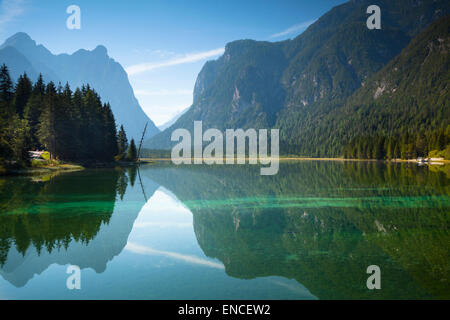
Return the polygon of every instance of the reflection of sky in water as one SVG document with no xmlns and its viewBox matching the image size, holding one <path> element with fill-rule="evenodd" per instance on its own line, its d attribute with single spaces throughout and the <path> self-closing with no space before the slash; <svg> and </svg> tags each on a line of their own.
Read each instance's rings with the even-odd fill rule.
<svg viewBox="0 0 450 320">
<path fill-rule="evenodd" d="M 246 280 L 229 277 L 220 261 L 206 257 L 198 244 L 194 231 L 192 213 L 169 191 L 161 187 L 156 191 L 142 208 L 134 222 L 124 249 L 120 248 L 119 240 L 127 238 L 127 225 L 134 220 L 133 212 L 137 212 L 142 205 L 142 195 L 139 184 L 129 185 L 123 200 L 116 200 L 114 212 L 108 224 L 104 224 L 97 235 L 86 247 L 78 243 L 71 242 L 68 250 L 54 251 L 50 254 L 44 251 L 39 257 L 31 246 L 22 261 L 20 266 L 16 266 L 17 275 L 30 274 L 24 285 L 18 288 L 0 276 L 0 298 L 37 299 L 128 299 L 287 299 L 314 299 L 307 289 L 294 280 L 275 276 Z M 78 262 L 82 268 L 82 289 L 70 291 L 66 287 L 66 281 L 69 276 L 66 272 L 67 265 Z M 105 268 L 105 259 L 109 260 Z M 88 265 L 81 265 L 84 260 Z M 27 273 L 24 269 L 32 269 Z M 16 276 L 13 272 L 9 277 Z M 118 247 L 115 254 L 114 247 Z"/>
<path fill-rule="evenodd" d="M 69 299 L 73 298 L 192 299 L 293 299 L 314 298 L 310 293 L 325 299 L 414 299 L 448 297 L 448 227 L 448 209 L 450 205 L 447 175 L 424 168 L 398 164 L 297 162 L 281 164 L 280 174 L 273 177 L 261 177 L 258 169 L 238 167 L 175 167 L 162 165 L 142 166 L 140 176 L 128 168 L 126 176 L 114 170 L 87 171 L 59 176 L 49 183 L 40 185 L 30 184 L 23 178 L 9 178 L 5 180 L 0 198 L 6 204 L 4 216 L 0 216 L 0 237 L 16 242 L 2 251 L 0 273 L 0 298 Z M 366 287 L 367 265 L 379 265 L 383 271 L 383 291 L 369 292 Z M 69 264 L 81 266 L 82 272 L 82 291 L 69 291 L 66 287 L 66 269 Z M 41 234 L 56 245 L 50 254 L 45 248 L 38 254 L 32 243 L 39 243 Z M 88 240 L 88 244 L 71 240 L 67 249 L 57 249 L 59 241 L 82 234 Z"/>
<path fill-rule="evenodd" d="M 135 222 L 127 244 L 125 250 L 129 251 L 136 254 L 149 256 L 150 261 L 156 259 L 163 263 L 188 263 L 206 267 L 211 267 L 221 269 L 225 267 L 219 262 L 204 258 L 200 248 L 198 248 L 197 241 L 192 226 L 192 213 L 164 189 L 160 188 L 154 194 L 150 200 L 144 206 Z M 160 249 L 161 245 L 164 249 Z M 192 255 L 193 251 L 196 255 Z"/>
<path fill-rule="evenodd" d="M 183 277 L 182 273 L 175 276 L 181 280 L 175 285 L 186 286 L 195 298 L 233 298 L 242 294 L 242 298 L 246 298 L 246 294 L 258 295 L 258 290 L 261 298 L 279 298 L 281 293 L 286 298 L 314 298 L 306 289 L 295 281 L 279 277 L 272 277 L 248 280 L 240 280 L 226 276 L 223 265 L 220 261 L 206 257 L 198 245 L 192 224 L 192 213 L 169 191 L 163 188 L 159 188 L 143 208 L 135 222 L 125 250 L 146 260 L 153 268 L 186 269 L 190 276 Z M 184 298 L 193 297 L 189 295 Z"/>
</svg>

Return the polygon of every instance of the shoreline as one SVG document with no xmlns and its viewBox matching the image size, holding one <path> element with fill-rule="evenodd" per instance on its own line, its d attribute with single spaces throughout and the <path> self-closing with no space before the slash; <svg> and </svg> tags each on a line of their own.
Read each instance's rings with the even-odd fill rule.
<svg viewBox="0 0 450 320">
<path fill-rule="evenodd" d="M 81 171 L 86 168 L 80 165 L 70 164 L 62 164 L 55 166 L 49 166 L 35 167 L 12 169 L 6 169 L 0 173 L 0 176 L 5 176 L 26 175 L 43 174 L 61 172 L 72 172 Z"/>
<path fill-rule="evenodd" d="M 2 168 L 3 170 L 0 171 L 0 177 L 14 176 L 21 175 L 35 175 L 53 173 L 58 173 L 73 172 L 82 171 L 88 169 L 99 169 L 121 167 L 125 168 L 138 165 L 138 162 L 114 162 L 112 163 L 106 163 L 84 164 L 79 164 L 65 163 L 52 166 L 48 165 L 43 166 L 39 167 L 32 167 L 16 168 L 12 169 Z M 153 161 L 145 160 L 141 160 L 140 164 L 151 164 Z"/>
<path fill-rule="evenodd" d="M 382 160 L 374 159 L 357 159 L 335 158 L 323 158 L 301 157 L 279 157 L 279 161 L 330 161 L 353 162 L 377 162 L 400 163 L 412 163 L 434 165 L 440 165 L 449 164 L 450 160 L 435 161 L 429 162 L 421 162 L 416 159 L 410 159 L 406 160 L 402 159 Z M 141 158 L 141 163 L 156 161 L 171 161 L 171 158 Z M 196 158 L 191 158 L 192 162 Z M 250 160 L 246 157 L 246 161 Z M 269 160 L 272 158 L 266 158 Z M 224 161 L 225 164 L 225 158 Z"/>
<path fill-rule="evenodd" d="M 96 169 L 120 167 L 128 167 L 141 164 L 144 165 L 154 164 L 156 162 L 171 162 L 172 158 L 141 158 L 139 162 L 126 162 L 104 163 L 92 165 L 70 164 L 62 164 L 54 166 L 31 167 L 27 168 L 11 169 L 6 169 L 0 170 L 0 177 L 4 176 L 25 175 L 41 174 L 59 172 L 74 172 L 89 169 Z M 424 165 L 435 165 L 440 166 L 450 164 L 450 160 L 446 160 L 426 162 L 421 162 L 415 159 L 404 160 L 404 159 L 383 160 L 371 159 L 356 159 L 334 158 L 323 158 L 301 157 L 280 157 L 278 161 L 325 161 L 348 162 L 374 162 L 397 163 L 412 163 Z M 246 158 L 246 164 L 249 159 L 250 158 Z M 196 158 L 192 158 L 193 161 Z"/>
</svg>

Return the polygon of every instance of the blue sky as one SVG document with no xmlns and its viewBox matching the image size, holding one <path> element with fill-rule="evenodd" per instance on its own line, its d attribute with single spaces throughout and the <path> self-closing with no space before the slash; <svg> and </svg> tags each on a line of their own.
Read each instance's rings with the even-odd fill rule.
<svg viewBox="0 0 450 320">
<path fill-rule="evenodd" d="M 42 44 L 54 53 L 72 53 L 81 48 L 92 50 L 100 43 L 107 48 L 109 55 L 121 64 L 127 71 L 136 96 L 144 110 L 158 126 L 192 104 L 192 92 L 197 75 L 206 61 L 217 58 L 221 53 L 226 43 L 240 39 L 248 39 L 278 41 L 297 36 L 311 23 L 333 7 L 347 1 L 339 0 L 300 0 L 284 1 L 248 0 L 204 1 L 154 0 L 139 1 L 111 0 L 0 0 L 0 43 L 18 31 L 27 32 L 38 43 Z M 68 5 L 78 5 L 81 10 L 81 30 L 68 30 L 65 22 L 69 16 L 66 12 Z"/>
</svg>

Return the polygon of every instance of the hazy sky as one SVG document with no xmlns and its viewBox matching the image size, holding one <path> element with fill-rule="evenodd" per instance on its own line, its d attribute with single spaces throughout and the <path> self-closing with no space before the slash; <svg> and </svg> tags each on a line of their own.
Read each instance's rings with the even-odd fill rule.
<svg viewBox="0 0 450 320">
<path fill-rule="evenodd" d="M 21 31 L 28 33 L 37 43 L 42 44 L 54 53 L 72 53 L 81 48 L 92 50 L 101 43 L 108 49 L 108 54 L 122 65 L 127 71 L 136 96 L 144 110 L 157 125 L 161 125 L 192 103 L 192 92 L 197 75 L 207 60 L 215 59 L 221 54 L 226 43 L 240 39 L 250 39 L 276 41 L 292 38 L 304 31 L 307 26 L 331 8 L 346 1 L 340 0 L 297 0 L 285 1 L 245 0 L 205 1 L 153 0 L 140 1 L 126 0 L 0 0 L 0 43 L 15 33 Z M 65 22 L 69 16 L 66 12 L 68 5 L 78 5 L 81 9 L 81 30 L 68 30 Z"/>
</svg>

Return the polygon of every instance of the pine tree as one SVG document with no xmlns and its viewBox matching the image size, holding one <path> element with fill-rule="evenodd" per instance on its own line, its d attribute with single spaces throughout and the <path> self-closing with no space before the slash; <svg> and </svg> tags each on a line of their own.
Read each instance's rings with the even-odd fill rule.
<svg viewBox="0 0 450 320">
<path fill-rule="evenodd" d="M 13 89 L 13 85 L 9 73 L 8 69 L 4 63 L 0 69 L 0 160 L 5 159 L 11 158 L 12 153 L 10 142 L 10 131 L 12 123 L 14 113 L 12 109 Z"/>
<path fill-rule="evenodd" d="M 41 74 L 33 88 L 31 95 L 25 107 L 24 116 L 27 121 L 28 119 L 29 126 L 30 126 L 31 144 L 32 149 L 40 149 L 42 146 L 38 138 L 39 122 L 43 106 L 43 102 L 45 91 L 45 84 Z"/>
<path fill-rule="evenodd" d="M 83 144 L 87 151 L 86 155 L 88 159 L 93 159 L 102 160 L 104 144 L 103 133 L 104 135 L 103 127 L 102 106 L 100 98 L 95 91 L 91 89 L 88 84 L 85 88 L 85 93 L 83 97 L 83 108 L 85 113 L 84 116 L 83 125 L 84 135 Z"/>
<path fill-rule="evenodd" d="M 128 146 L 128 142 L 125 130 L 124 129 L 122 124 L 121 126 L 118 135 L 117 139 L 118 141 L 118 155 L 120 159 L 125 158 L 125 153 L 127 152 Z"/>
<path fill-rule="evenodd" d="M 137 153 L 136 145 L 135 144 L 134 139 L 131 139 L 130 145 L 128 149 L 127 156 L 127 160 L 130 161 L 137 161 L 138 156 Z"/>
<path fill-rule="evenodd" d="M 4 63 L 0 68 L 0 103 L 4 103 L 4 107 L 8 108 L 11 107 L 11 101 L 12 103 L 14 93 L 13 92 L 13 84 L 7 67 Z"/>
<path fill-rule="evenodd" d="M 103 110 L 104 121 L 105 129 L 105 133 L 104 137 L 105 141 L 104 145 L 105 153 L 105 161 L 113 161 L 115 156 L 118 154 L 118 143 L 116 125 L 114 117 L 109 103 L 104 105 Z"/>
<path fill-rule="evenodd" d="M 85 139 L 88 139 L 87 135 L 84 129 L 86 125 L 83 121 L 85 119 L 86 113 L 84 109 L 83 100 L 83 94 L 80 88 L 77 88 L 72 96 L 72 109 L 73 107 L 72 115 L 72 119 L 74 126 L 74 134 L 73 132 L 75 138 L 73 147 L 75 155 L 75 159 L 79 160 L 86 158 L 87 153 L 85 147 L 84 148 Z"/>
<path fill-rule="evenodd" d="M 31 139 L 30 128 L 28 124 L 28 121 L 24 119 L 20 119 L 17 114 L 13 122 L 12 136 L 10 140 L 11 147 L 14 159 L 27 165 L 29 164 L 29 153 L 28 153 L 31 149 Z"/>
<path fill-rule="evenodd" d="M 57 90 L 57 106 L 54 112 L 55 123 L 56 149 L 58 153 L 58 157 L 62 160 L 67 160 L 74 159 L 75 155 L 73 151 L 73 144 L 76 143 L 76 136 L 73 135 L 74 131 L 74 127 L 71 115 L 72 103 L 71 99 L 72 93 L 68 84 L 63 88 L 60 83 Z"/>
<path fill-rule="evenodd" d="M 39 140 L 44 147 L 50 152 L 52 159 L 56 153 L 56 138 L 57 140 L 55 129 L 55 112 L 57 101 L 57 94 L 56 89 L 52 81 L 47 85 L 46 89 L 43 108 L 40 118 L 39 123 L 38 136 Z"/>
<path fill-rule="evenodd" d="M 27 103 L 32 93 L 32 84 L 25 72 L 24 74 L 19 77 L 15 90 L 13 103 L 14 111 L 18 114 L 20 118 L 24 118 L 24 111 Z"/>
</svg>

